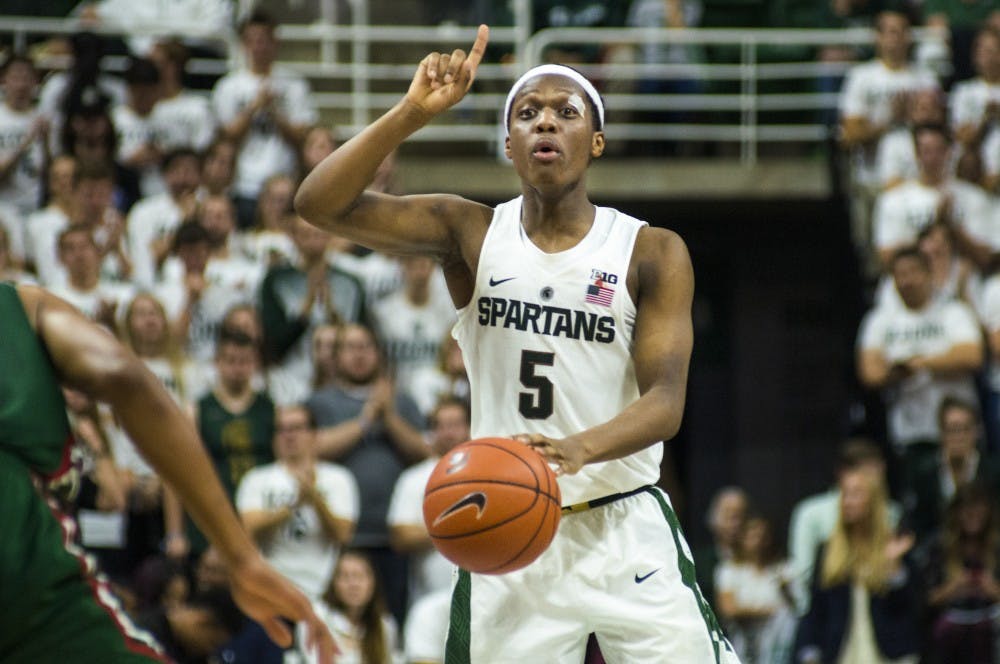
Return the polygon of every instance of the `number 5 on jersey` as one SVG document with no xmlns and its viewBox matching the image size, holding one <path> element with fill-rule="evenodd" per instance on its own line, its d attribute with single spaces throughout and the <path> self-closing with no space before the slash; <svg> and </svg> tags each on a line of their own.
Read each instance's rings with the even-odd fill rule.
<svg viewBox="0 0 1000 664">
<path fill-rule="evenodd" d="M 523 350 L 520 365 L 520 381 L 522 385 L 532 391 L 519 393 L 519 411 L 526 419 L 547 419 L 553 412 L 553 384 L 547 377 L 536 372 L 537 366 L 553 366 L 555 354 L 550 352 Z"/>
</svg>

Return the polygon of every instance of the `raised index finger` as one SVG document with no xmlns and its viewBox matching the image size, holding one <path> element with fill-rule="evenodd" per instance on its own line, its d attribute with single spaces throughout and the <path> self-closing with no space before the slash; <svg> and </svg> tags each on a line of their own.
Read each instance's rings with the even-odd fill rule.
<svg viewBox="0 0 1000 664">
<path fill-rule="evenodd" d="M 470 70 L 474 72 L 478 67 L 484 55 L 489 36 L 489 29 L 487 25 L 481 24 L 478 29 L 476 39 L 471 49 L 466 62 Z"/>
</svg>

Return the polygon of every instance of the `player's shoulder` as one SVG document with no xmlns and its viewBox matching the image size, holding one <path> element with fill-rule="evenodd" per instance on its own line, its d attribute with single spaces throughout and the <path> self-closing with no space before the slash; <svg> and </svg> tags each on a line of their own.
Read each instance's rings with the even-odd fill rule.
<svg viewBox="0 0 1000 664">
<path fill-rule="evenodd" d="M 669 229 L 646 225 L 639 229 L 635 242 L 633 261 L 641 265 L 647 263 L 660 266 L 669 270 L 690 265 L 690 257 L 686 243 L 678 233 Z"/>
</svg>

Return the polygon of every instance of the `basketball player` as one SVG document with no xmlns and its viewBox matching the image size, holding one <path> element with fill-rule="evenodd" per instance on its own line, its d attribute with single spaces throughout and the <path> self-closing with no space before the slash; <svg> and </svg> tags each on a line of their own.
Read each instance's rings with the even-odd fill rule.
<svg viewBox="0 0 1000 664">
<path fill-rule="evenodd" d="M 473 437 L 527 433 L 522 437 L 559 469 L 565 516 L 551 548 L 525 569 L 502 576 L 459 575 L 453 596 L 446 662 L 534 662 L 581 662 L 589 632 L 595 632 L 608 662 L 729 662 L 737 660 L 696 584 L 690 554 L 667 498 L 657 487 L 663 438 L 674 436 L 680 424 L 692 341 L 693 274 L 687 250 L 680 237 L 589 201 L 586 189 L 586 168 L 605 150 L 603 101 L 587 80 L 571 68 L 550 65 L 528 71 L 511 89 L 504 118 L 509 133 L 505 147 L 522 182 L 522 195 L 493 209 L 453 195 L 396 196 L 364 191 L 382 159 L 415 131 L 460 100 L 469 89 L 487 43 L 488 28 L 481 26 L 470 55 L 431 53 L 422 60 L 403 100 L 322 162 L 304 181 L 296 196 L 297 209 L 308 221 L 387 254 L 431 255 L 441 263 L 459 316 L 454 332 L 468 361 L 473 407 Z"/>
<path fill-rule="evenodd" d="M 0 447 L 0 607 L 0 660 L 14 662 L 70 661 L 130 663 L 164 661 L 160 647 L 144 632 L 135 629 L 89 561 L 73 542 L 74 524 L 45 499 L 42 483 L 68 472 L 70 434 L 60 384 L 64 382 L 110 404 L 118 420 L 149 461 L 177 491 L 202 529 L 211 537 L 229 566 L 233 597 L 244 612 L 261 623 L 271 638 L 287 647 L 293 638 L 282 618 L 305 621 L 323 660 L 332 662 L 333 640 L 311 609 L 308 600 L 264 562 L 232 511 L 191 423 L 144 365 L 105 331 L 58 298 L 38 288 L 0 283 L 0 368 Z"/>
</svg>

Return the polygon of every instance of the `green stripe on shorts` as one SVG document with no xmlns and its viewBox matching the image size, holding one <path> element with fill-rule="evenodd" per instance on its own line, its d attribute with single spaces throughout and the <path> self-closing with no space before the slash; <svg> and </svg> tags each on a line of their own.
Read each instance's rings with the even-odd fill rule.
<svg viewBox="0 0 1000 664">
<path fill-rule="evenodd" d="M 669 526 L 677 549 L 678 565 L 681 575 L 682 582 L 693 594 L 705 623 L 714 651 L 716 664 L 720 664 L 720 644 L 727 649 L 732 649 L 723 633 L 711 608 L 705 599 L 697 585 L 694 562 L 685 555 L 681 540 L 681 530 L 678 518 L 660 491 L 653 487 L 649 487 L 645 490 L 656 499 Z"/>
<path fill-rule="evenodd" d="M 460 569 L 458 579 L 453 592 L 450 613 L 450 623 L 446 643 L 445 664 L 470 664 L 471 658 L 470 652 L 471 646 L 471 576 L 468 571 Z"/>
</svg>

